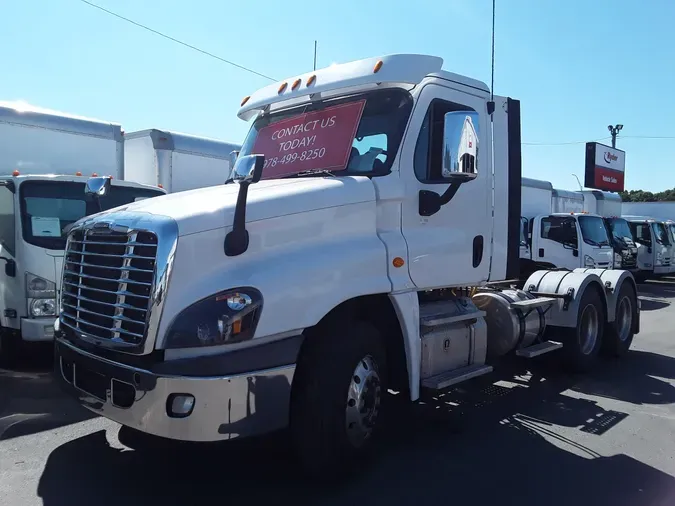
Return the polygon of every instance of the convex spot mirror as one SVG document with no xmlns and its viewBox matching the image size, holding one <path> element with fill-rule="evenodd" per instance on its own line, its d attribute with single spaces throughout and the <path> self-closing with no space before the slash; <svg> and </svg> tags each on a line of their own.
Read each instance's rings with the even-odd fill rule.
<svg viewBox="0 0 675 506">
<path fill-rule="evenodd" d="M 85 194 L 90 195 L 101 196 L 105 196 L 111 184 L 111 177 L 92 177 L 87 180 L 85 187 Z"/>
<path fill-rule="evenodd" d="M 459 183 L 471 181 L 477 177 L 477 165 L 479 145 L 479 115 L 474 111 L 454 111 L 444 114 L 442 173 L 442 179 Z"/>
<path fill-rule="evenodd" d="M 237 182 L 246 182 L 255 183 L 259 181 L 261 177 L 264 165 L 265 155 L 254 155 L 238 156 L 233 166 L 230 179 Z"/>
</svg>

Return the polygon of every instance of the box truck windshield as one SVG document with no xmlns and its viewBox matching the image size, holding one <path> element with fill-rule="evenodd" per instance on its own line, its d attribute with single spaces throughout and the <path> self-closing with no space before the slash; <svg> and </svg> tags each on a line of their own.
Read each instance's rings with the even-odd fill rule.
<svg viewBox="0 0 675 506">
<path fill-rule="evenodd" d="M 412 105 L 412 99 L 406 91 L 399 89 L 389 89 L 355 95 L 345 98 L 319 101 L 293 109 L 259 116 L 254 122 L 243 144 L 240 155 L 263 154 L 266 158 L 261 179 L 270 179 L 301 175 L 333 173 L 337 175 L 360 174 L 384 174 L 388 173 L 398 150 Z"/>
<path fill-rule="evenodd" d="M 99 212 L 99 205 L 92 198 L 85 195 L 85 184 L 77 182 L 45 181 L 27 181 L 19 186 L 20 198 L 21 218 L 24 240 L 30 244 L 52 250 L 65 250 L 66 234 L 63 229 L 81 218 Z M 164 193 L 156 190 L 112 185 L 106 195 L 100 198 L 100 203 L 103 210 L 107 210 L 145 198 L 163 195 Z"/>
<path fill-rule="evenodd" d="M 633 241 L 633 235 L 627 221 L 621 218 L 608 218 L 607 220 L 609 224 L 611 233 L 614 238 L 624 243 L 628 240 Z"/>
<path fill-rule="evenodd" d="M 585 243 L 595 246 L 606 246 L 610 245 L 609 239 L 606 227 L 601 217 L 595 216 L 579 216 L 579 222 L 583 239 Z"/>
<path fill-rule="evenodd" d="M 665 226 L 661 223 L 652 223 L 652 228 L 656 242 L 662 245 L 667 246 L 671 244 Z"/>
</svg>

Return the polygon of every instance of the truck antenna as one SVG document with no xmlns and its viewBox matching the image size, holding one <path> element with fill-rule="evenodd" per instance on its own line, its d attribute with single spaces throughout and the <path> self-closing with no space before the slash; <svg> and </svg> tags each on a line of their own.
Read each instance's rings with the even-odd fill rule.
<svg viewBox="0 0 675 506">
<path fill-rule="evenodd" d="M 491 38 L 492 36 L 491 53 L 491 84 L 490 88 L 491 96 L 489 103 L 487 105 L 487 111 L 490 116 L 493 113 L 495 108 L 494 95 L 494 79 L 495 67 L 494 63 L 495 57 L 495 6 L 496 0 L 492 0 L 492 31 Z"/>
<path fill-rule="evenodd" d="M 316 70 L 317 52 L 317 40 L 315 40 L 314 43 L 314 57 L 313 70 Z"/>
</svg>

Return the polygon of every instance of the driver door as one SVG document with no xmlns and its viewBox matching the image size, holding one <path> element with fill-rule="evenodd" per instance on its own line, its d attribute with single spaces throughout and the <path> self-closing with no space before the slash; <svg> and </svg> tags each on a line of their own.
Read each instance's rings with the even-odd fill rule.
<svg viewBox="0 0 675 506">
<path fill-rule="evenodd" d="M 532 256 L 533 260 L 550 263 L 560 268 L 574 269 L 582 266 L 579 257 L 579 245 L 576 219 L 569 216 L 548 216 L 538 217 L 535 221 L 533 229 L 533 247 Z"/>
</svg>

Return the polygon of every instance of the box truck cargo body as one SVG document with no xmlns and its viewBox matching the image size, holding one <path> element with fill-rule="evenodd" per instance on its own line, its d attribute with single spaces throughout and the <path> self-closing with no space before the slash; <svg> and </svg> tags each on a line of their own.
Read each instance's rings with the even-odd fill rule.
<svg viewBox="0 0 675 506">
<path fill-rule="evenodd" d="M 124 161 L 127 178 L 149 185 L 161 185 L 168 193 L 172 193 L 223 184 L 230 174 L 230 152 L 240 150 L 240 145 L 218 140 L 154 129 L 150 129 L 125 134 Z"/>
</svg>

